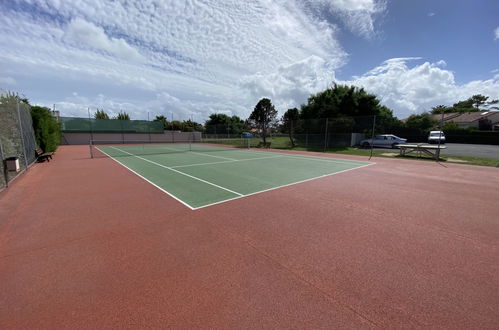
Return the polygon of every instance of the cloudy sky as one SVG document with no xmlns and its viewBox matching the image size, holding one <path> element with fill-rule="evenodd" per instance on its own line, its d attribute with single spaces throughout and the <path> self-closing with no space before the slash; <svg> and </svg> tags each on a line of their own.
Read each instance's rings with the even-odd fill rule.
<svg viewBox="0 0 499 330">
<path fill-rule="evenodd" d="M 499 0 L 263 0 L 23 0 L 0 0 L 0 90 L 14 91 L 26 96 L 34 104 L 53 106 L 64 116 L 87 116 L 87 109 L 101 108 L 113 115 L 121 110 L 131 114 L 132 119 L 146 119 L 161 114 L 174 119 L 189 119 L 204 122 L 211 113 L 223 113 L 247 118 L 255 105 L 263 97 L 270 98 L 280 113 L 304 103 L 309 95 L 325 89 L 334 82 L 353 84 L 376 94 L 400 119 L 440 104 L 449 105 L 478 93 L 499 99 Z"/>
</svg>

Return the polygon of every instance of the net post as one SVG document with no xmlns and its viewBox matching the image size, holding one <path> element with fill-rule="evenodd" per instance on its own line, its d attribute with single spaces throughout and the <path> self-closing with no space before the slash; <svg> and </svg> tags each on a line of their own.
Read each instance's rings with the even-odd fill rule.
<svg viewBox="0 0 499 330">
<path fill-rule="evenodd" d="M 93 143 L 91 139 L 89 141 L 89 147 L 91 159 L 95 158 L 93 156 L 92 143 L 93 145 Z"/>
</svg>

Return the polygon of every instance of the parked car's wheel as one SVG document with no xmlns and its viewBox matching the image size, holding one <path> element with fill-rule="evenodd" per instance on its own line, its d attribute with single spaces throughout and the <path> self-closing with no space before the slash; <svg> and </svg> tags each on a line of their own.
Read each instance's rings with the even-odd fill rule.
<svg viewBox="0 0 499 330">
<path fill-rule="evenodd" d="M 392 150 L 393 149 L 397 148 L 398 143 L 393 143 L 391 146 Z"/>
<path fill-rule="evenodd" d="M 370 144 L 368 142 L 364 142 L 362 145 L 363 148 L 370 148 Z"/>
</svg>

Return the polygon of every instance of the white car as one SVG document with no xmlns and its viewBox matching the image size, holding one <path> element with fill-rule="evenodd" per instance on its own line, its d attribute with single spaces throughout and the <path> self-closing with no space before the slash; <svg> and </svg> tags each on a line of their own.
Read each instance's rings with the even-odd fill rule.
<svg viewBox="0 0 499 330">
<path fill-rule="evenodd" d="M 407 142 L 407 139 L 401 138 L 394 135 L 388 134 L 385 134 L 381 135 L 376 135 L 373 140 L 372 138 L 363 140 L 360 142 L 360 146 L 364 148 L 369 148 L 372 146 L 379 147 L 392 148 L 396 148 L 398 144 L 403 144 Z"/>
<path fill-rule="evenodd" d="M 446 139 L 443 131 L 430 131 L 428 138 L 428 143 L 432 144 L 433 143 L 438 144 L 440 140 L 441 145 L 442 144 L 444 144 Z"/>
</svg>

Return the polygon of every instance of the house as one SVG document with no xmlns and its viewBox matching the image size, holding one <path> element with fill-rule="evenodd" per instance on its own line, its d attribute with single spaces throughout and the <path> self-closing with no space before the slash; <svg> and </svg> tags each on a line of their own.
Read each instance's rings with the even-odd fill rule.
<svg viewBox="0 0 499 330">
<path fill-rule="evenodd" d="M 472 128 L 488 130 L 499 130 L 499 111 L 478 111 L 476 112 L 454 113 L 445 113 L 443 119 L 443 123 L 451 122 L 456 123 L 459 127 L 464 128 Z M 434 119 L 440 122 L 442 119 L 442 114 L 438 114 L 433 116 Z"/>
</svg>

